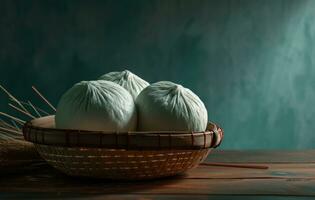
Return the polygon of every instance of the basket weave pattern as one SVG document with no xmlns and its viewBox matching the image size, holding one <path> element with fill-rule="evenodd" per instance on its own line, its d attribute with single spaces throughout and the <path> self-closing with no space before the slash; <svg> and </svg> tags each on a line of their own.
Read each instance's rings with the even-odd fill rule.
<svg viewBox="0 0 315 200">
<path fill-rule="evenodd" d="M 90 148 L 72 148 L 43 145 L 35 145 L 41 156 L 50 164 L 56 168 L 69 175 L 99 178 L 118 179 L 138 179 L 147 179 L 159 177 L 163 177 L 181 173 L 198 165 L 202 161 L 204 160 L 210 151 L 209 149 L 195 150 L 173 150 L 143 151 L 120 150 L 112 149 Z"/>
<path fill-rule="evenodd" d="M 33 142 L 40 155 L 51 165 L 57 169 L 69 175 L 74 176 L 114 179 L 135 180 L 150 179 L 174 175 L 182 173 L 196 166 L 206 158 L 210 151 L 221 143 L 223 136 L 223 130 L 218 127 L 213 123 L 209 123 L 207 131 L 194 133 L 190 132 L 177 131 L 169 132 L 131 132 L 123 133 L 92 131 L 76 130 L 64 130 L 54 128 L 54 115 L 33 120 L 25 124 L 23 128 L 23 132 L 25 140 Z"/>
</svg>

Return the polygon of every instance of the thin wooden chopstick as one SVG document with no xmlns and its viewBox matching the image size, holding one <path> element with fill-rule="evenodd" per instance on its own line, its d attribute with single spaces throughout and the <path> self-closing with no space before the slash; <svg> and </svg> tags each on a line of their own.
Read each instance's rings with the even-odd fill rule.
<svg viewBox="0 0 315 200">
<path fill-rule="evenodd" d="M 237 164 L 225 163 L 209 162 L 204 162 L 199 165 L 209 166 L 213 166 L 228 167 L 241 168 L 258 169 L 268 169 L 269 167 L 264 165 L 260 165 L 248 164 Z"/>
</svg>

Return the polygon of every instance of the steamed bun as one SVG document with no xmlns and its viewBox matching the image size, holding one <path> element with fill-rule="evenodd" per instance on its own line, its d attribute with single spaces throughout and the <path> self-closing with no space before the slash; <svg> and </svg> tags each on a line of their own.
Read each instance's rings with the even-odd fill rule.
<svg viewBox="0 0 315 200">
<path fill-rule="evenodd" d="M 149 85 L 150 84 L 136 75 L 127 70 L 123 70 L 125 71 L 117 72 L 112 72 L 105 74 L 98 78 L 101 80 L 111 81 L 118 84 L 126 89 L 131 94 L 134 99 L 135 100 L 138 95 L 143 89 Z"/>
<path fill-rule="evenodd" d="M 159 81 L 161 82 L 154 83 L 144 89 L 138 96 L 136 100 L 136 103 L 138 111 L 138 131 L 167 131 L 171 130 L 178 131 L 205 131 L 207 126 L 208 118 L 207 111 L 203 103 L 196 94 L 195 94 L 190 90 L 180 85 L 167 81 Z"/>
<path fill-rule="evenodd" d="M 109 81 L 100 80 L 98 81 L 82 81 L 76 84 L 65 93 L 61 98 L 57 107 L 57 110 L 55 118 L 57 128 L 72 129 L 90 130 L 113 131 L 131 131 L 136 129 L 137 121 L 137 116 L 135 104 L 133 99 L 129 92 L 119 85 Z"/>
</svg>

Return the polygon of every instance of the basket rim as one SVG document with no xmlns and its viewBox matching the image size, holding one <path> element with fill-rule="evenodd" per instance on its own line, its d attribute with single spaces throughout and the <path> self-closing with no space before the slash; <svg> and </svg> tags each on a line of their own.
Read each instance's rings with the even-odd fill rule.
<svg viewBox="0 0 315 200">
<path fill-rule="evenodd" d="M 87 147 L 102 148 L 123 149 L 154 150 L 179 149 L 177 150 L 186 149 L 197 149 L 214 148 L 220 145 L 224 135 L 223 131 L 219 126 L 212 122 L 209 122 L 206 131 L 200 131 L 196 132 L 190 131 L 126 131 L 122 132 L 116 131 L 99 131 L 70 129 L 64 129 L 54 128 L 54 115 L 52 115 L 34 119 L 25 123 L 23 127 L 24 140 L 37 144 L 50 145 L 68 147 Z"/>
</svg>

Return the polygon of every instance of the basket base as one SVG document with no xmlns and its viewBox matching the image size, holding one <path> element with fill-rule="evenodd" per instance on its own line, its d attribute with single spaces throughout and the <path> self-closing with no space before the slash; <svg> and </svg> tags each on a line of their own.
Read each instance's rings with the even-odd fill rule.
<svg viewBox="0 0 315 200">
<path fill-rule="evenodd" d="M 122 180 L 136 180 L 153 179 L 181 174 L 190 169 L 195 167 L 207 157 L 211 149 L 191 150 L 168 150 L 146 151 L 122 150 L 114 149 L 92 148 L 64 147 L 60 147 L 48 145 L 35 144 L 35 146 L 41 156 L 52 166 L 68 175 L 73 176 Z"/>
</svg>

